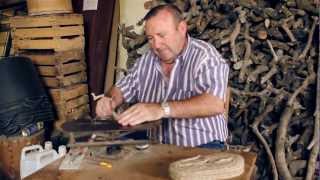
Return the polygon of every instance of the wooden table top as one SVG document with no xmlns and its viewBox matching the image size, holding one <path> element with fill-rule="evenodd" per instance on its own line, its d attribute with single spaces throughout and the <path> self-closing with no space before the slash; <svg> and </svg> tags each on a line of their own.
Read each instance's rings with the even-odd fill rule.
<svg viewBox="0 0 320 180">
<path fill-rule="evenodd" d="M 26 178 L 31 180 L 89 180 L 118 180 L 160 180 L 169 179 L 168 168 L 170 163 L 180 159 L 192 157 L 198 155 L 202 155 L 213 154 L 223 152 L 230 152 L 239 154 L 243 156 L 245 160 L 245 171 L 241 176 L 232 179 L 243 180 L 247 180 L 251 178 L 254 172 L 255 164 L 257 156 L 256 154 L 251 152 L 229 151 L 220 151 L 201 148 L 185 148 L 169 145 L 157 144 L 159 145 L 151 145 L 148 149 L 141 151 L 135 150 L 132 146 L 132 151 L 128 152 L 123 158 L 116 160 L 106 160 L 112 164 L 112 168 L 102 167 L 94 164 L 82 163 L 80 170 L 59 170 L 59 166 L 63 159 L 58 160 L 32 175 Z"/>
</svg>

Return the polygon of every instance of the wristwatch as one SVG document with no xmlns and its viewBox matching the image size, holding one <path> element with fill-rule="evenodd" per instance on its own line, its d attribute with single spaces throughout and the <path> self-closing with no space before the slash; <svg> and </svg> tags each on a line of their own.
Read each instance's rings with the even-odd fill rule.
<svg viewBox="0 0 320 180">
<path fill-rule="evenodd" d="M 170 111 L 171 113 L 170 107 L 168 103 L 169 102 L 162 102 L 161 105 L 162 110 L 163 108 L 164 114 L 164 118 L 169 118 L 170 116 Z"/>
</svg>

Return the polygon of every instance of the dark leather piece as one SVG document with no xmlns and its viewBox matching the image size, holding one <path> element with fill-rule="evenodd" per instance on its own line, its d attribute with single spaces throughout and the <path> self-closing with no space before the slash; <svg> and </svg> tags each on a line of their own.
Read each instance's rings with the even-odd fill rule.
<svg viewBox="0 0 320 180">
<path fill-rule="evenodd" d="M 132 131 L 145 130 L 149 128 L 155 127 L 159 125 L 160 125 L 160 121 L 149 122 L 134 126 L 123 126 L 119 124 L 114 120 L 97 120 L 93 122 L 91 119 L 80 119 L 78 120 L 65 122 L 62 126 L 62 129 L 67 132 L 93 132 L 97 131 L 104 132 L 115 132 Z"/>
</svg>

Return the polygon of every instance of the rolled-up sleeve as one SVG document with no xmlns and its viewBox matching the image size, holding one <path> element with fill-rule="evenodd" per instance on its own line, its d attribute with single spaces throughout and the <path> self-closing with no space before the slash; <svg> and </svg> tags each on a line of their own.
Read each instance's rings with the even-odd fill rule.
<svg viewBox="0 0 320 180">
<path fill-rule="evenodd" d="M 128 71 L 127 75 L 119 80 L 115 85 L 115 86 L 119 88 L 124 98 L 125 102 L 129 103 L 136 102 L 137 98 L 138 86 L 138 73 L 139 61 L 138 59 L 134 66 L 130 69 Z"/>
<path fill-rule="evenodd" d="M 229 68 L 228 64 L 223 61 L 219 61 L 219 63 L 213 63 L 215 62 L 209 59 L 201 62 L 201 63 L 197 69 L 196 74 L 195 81 L 196 79 L 195 86 L 196 91 L 199 95 L 205 92 L 209 94 L 211 94 L 218 97 L 223 100 L 224 98 L 228 82 Z"/>
</svg>

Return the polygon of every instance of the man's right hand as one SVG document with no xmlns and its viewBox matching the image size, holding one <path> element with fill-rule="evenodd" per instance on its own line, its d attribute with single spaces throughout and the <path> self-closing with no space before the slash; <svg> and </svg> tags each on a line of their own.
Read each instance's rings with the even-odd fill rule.
<svg viewBox="0 0 320 180">
<path fill-rule="evenodd" d="M 112 116 L 112 112 L 113 112 L 116 106 L 116 105 L 112 98 L 108 97 L 103 97 L 97 101 L 96 108 L 96 113 L 97 117 L 108 117 Z"/>
</svg>

